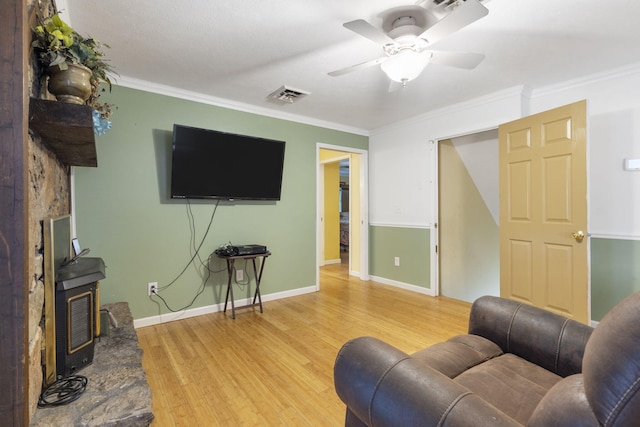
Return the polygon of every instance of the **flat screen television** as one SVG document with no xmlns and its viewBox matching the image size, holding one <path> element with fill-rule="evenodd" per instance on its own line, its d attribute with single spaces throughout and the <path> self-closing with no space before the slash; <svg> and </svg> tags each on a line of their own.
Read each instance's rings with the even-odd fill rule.
<svg viewBox="0 0 640 427">
<path fill-rule="evenodd" d="M 285 151 L 285 142 L 174 124 L 173 133 L 171 181 L 170 196 L 175 199 L 273 200 L 280 201 Z"/>
</svg>

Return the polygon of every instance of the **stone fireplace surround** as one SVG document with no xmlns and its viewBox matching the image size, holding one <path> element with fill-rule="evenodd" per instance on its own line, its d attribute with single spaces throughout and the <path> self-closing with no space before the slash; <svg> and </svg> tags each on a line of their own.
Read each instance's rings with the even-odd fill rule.
<svg viewBox="0 0 640 427">
<path fill-rule="evenodd" d="M 93 363 L 79 370 L 78 374 L 88 378 L 86 390 L 78 399 L 64 406 L 39 408 L 35 411 L 30 423 L 31 427 L 95 426 L 107 427 L 112 426 L 146 427 L 154 420 L 151 403 L 151 391 L 146 379 L 146 374 L 141 364 L 142 352 L 138 345 L 137 335 L 133 326 L 133 318 L 126 302 L 103 305 L 109 311 L 117 322 L 117 326 L 101 325 L 101 330 L 109 329 L 109 333 L 97 339 L 95 345 L 95 351 Z"/>
<path fill-rule="evenodd" d="M 29 217 L 26 225 L 28 229 L 26 246 L 31 256 L 25 261 L 28 271 L 28 353 L 28 410 L 30 422 L 42 421 L 41 416 L 35 417 L 38 399 L 43 387 L 44 367 L 43 351 L 46 339 L 44 324 L 44 246 L 43 221 L 71 213 L 70 167 L 64 164 L 37 134 L 29 131 L 27 159 L 28 176 L 27 193 Z M 115 313 L 125 320 L 125 324 L 117 331 L 126 338 L 115 340 L 102 340 L 96 344 L 95 366 L 85 368 L 88 373 L 108 367 L 108 355 L 97 355 L 99 351 L 109 347 L 116 348 L 118 352 L 124 351 L 128 353 L 135 366 L 131 381 L 136 381 L 141 387 L 137 393 L 144 397 L 146 402 L 141 413 L 137 414 L 139 425 L 147 425 L 153 417 L 151 413 L 151 396 L 141 364 L 141 351 L 137 345 L 137 337 L 133 328 L 131 315 L 125 302 L 113 307 Z M 54 99 L 46 90 L 46 79 L 40 66 L 31 51 L 28 66 L 28 74 L 25 79 L 29 96 L 33 98 Z M 26 0 L 27 15 L 30 27 L 34 26 L 36 10 L 40 10 L 43 15 L 52 15 L 57 9 L 55 0 Z M 119 343 L 127 343 L 125 350 Z M 78 374 L 83 375 L 82 369 Z"/>
<path fill-rule="evenodd" d="M 44 250 L 43 221 L 49 218 L 70 214 L 70 168 L 62 163 L 38 136 L 30 132 L 28 144 L 28 197 L 29 209 L 27 246 L 32 256 L 28 261 L 29 292 L 28 298 L 28 340 L 29 414 L 33 417 L 43 382 L 42 350 L 45 342 L 43 317 L 44 307 Z M 42 75 L 42 70 L 32 54 L 28 73 L 29 95 L 34 98 L 49 97 L 46 91 L 46 80 Z M 31 0 L 26 4 L 30 24 L 35 23 L 35 11 L 38 6 L 44 13 L 50 13 L 56 9 L 53 0 Z"/>
</svg>

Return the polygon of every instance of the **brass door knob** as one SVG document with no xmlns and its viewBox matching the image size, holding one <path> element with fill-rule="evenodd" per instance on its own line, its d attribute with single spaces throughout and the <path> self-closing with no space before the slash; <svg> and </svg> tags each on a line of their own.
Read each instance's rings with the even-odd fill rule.
<svg viewBox="0 0 640 427">
<path fill-rule="evenodd" d="M 571 236 L 578 242 L 582 242 L 585 236 L 583 232 L 580 229 L 579 231 L 572 233 Z"/>
</svg>

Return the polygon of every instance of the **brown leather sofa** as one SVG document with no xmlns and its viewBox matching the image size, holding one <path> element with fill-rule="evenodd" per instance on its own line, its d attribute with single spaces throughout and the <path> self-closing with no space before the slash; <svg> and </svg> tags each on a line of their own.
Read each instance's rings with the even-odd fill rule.
<svg viewBox="0 0 640 427">
<path fill-rule="evenodd" d="M 409 355 L 373 337 L 360 337 L 346 343 L 339 352 L 334 366 L 334 377 L 337 394 L 347 406 L 345 426 L 352 426 L 548 426 L 640 426 L 640 292 L 626 299 L 609 312 L 595 329 L 540 309 L 497 297 L 482 297 L 473 303 L 467 333 Z"/>
</svg>

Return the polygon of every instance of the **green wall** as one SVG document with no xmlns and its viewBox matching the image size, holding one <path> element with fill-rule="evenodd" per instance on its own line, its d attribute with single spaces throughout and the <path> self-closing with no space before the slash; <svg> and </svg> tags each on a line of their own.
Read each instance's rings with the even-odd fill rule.
<svg viewBox="0 0 640 427">
<path fill-rule="evenodd" d="M 640 240 L 631 240 L 591 238 L 591 272 L 592 320 L 600 321 L 605 314 L 618 303 L 626 297 L 640 290 Z"/>
<path fill-rule="evenodd" d="M 629 295 L 640 291 L 640 240 L 613 239 L 607 238 L 591 238 L 591 320 L 600 321 L 608 311 Z M 423 287 L 430 288 L 430 256 L 429 252 L 430 230 L 409 228 L 378 226 L 370 226 L 370 275 L 386 279 Z M 400 267 L 395 267 L 393 262 L 396 255 L 401 258 Z M 460 295 L 455 298 L 466 300 Z"/>
<path fill-rule="evenodd" d="M 379 226 L 369 226 L 369 270 L 371 276 L 379 277 L 390 280 L 421 287 L 430 288 L 430 229 Z M 400 257 L 400 266 L 394 266 L 394 257 Z"/>
<path fill-rule="evenodd" d="M 136 319 L 168 312 L 161 303 L 146 294 L 147 282 L 158 281 L 161 288 L 172 281 L 187 265 L 205 232 L 215 206 L 213 201 L 191 201 L 195 232 L 193 239 L 186 202 L 168 199 L 172 127 L 175 123 L 283 140 L 287 141 L 282 200 L 278 202 L 221 202 L 200 253 L 204 263 L 218 245 L 228 242 L 266 244 L 273 253 L 267 262 L 263 279 L 263 295 L 315 286 L 316 142 L 367 149 L 369 140 L 363 136 L 252 114 L 116 86 L 111 94 L 102 95 L 118 106 L 113 117 L 113 129 L 97 139 L 98 168 L 75 167 L 75 203 L 78 238 L 83 246 L 91 248 L 90 256 L 102 257 L 107 265 L 107 278 L 102 281 L 101 296 L 103 302 L 128 301 Z M 370 275 L 430 289 L 429 229 L 370 226 Z M 640 289 L 640 241 L 592 238 L 591 246 L 592 320 L 601 320 L 605 313 L 626 296 Z M 189 267 L 178 280 L 161 294 L 173 308 L 180 308 L 190 303 L 201 286 L 206 270 L 199 261 Z M 213 272 L 192 308 L 207 306 L 224 301 L 225 274 L 219 261 L 214 258 L 209 267 Z M 247 287 L 236 287 L 236 298 L 247 297 Z M 401 258 L 400 268 L 393 265 L 395 255 Z"/>
<path fill-rule="evenodd" d="M 316 250 L 316 142 L 362 149 L 368 149 L 368 137 L 223 108 L 117 86 L 110 93 L 102 96 L 117 106 L 112 118 L 113 127 L 106 135 L 96 138 L 98 168 L 75 168 L 75 205 L 78 237 L 82 246 L 91 248 L 90 256 L 102 257 L 107 265 L 107 278 L 101 282 L 101 302 L 128 301 L 136 319 L 168 312 L 158 298 L 147 297 L 147 282 L 158 282 L 161 289 L 170 283 L 186 268 L 185 273 L 161 294 L 174 310 L 189 305 L 200 288 L 207 274 L 206 264 L 211 271 L 204 290 L 190 308 L 207 306 L 223 302 L 226 288 L 226 273 L 222 264 L 214 255 L 209 263 L 206 258 L 220 245 L 230 241 L 235 244 L 257 243 L 267 245 L 273 255 L 267 260 L 262 283 L 263 295 L 315 286 Z M 168 199 L 171 156 L 172 129 L 174 123 L 287 141 L 281 202 L 221 202 L 216 210 L 214 201 L 191 201 L 192 222 L 186 201 Z M 215 211 L 212 224 L 196 262 L 187 267 Z M 234 289 L 237 298 L 249 296 L 249 288 L 240 286 Z"/>
</svg>

